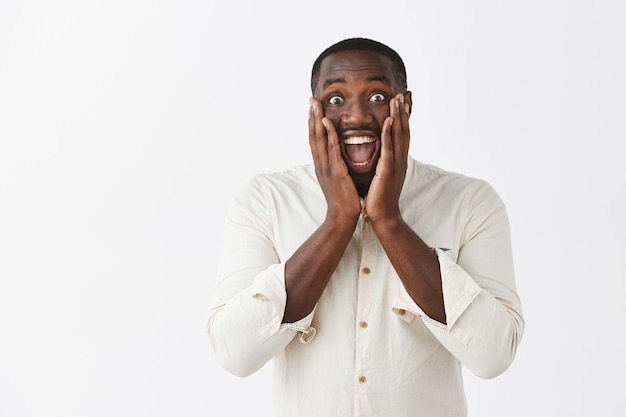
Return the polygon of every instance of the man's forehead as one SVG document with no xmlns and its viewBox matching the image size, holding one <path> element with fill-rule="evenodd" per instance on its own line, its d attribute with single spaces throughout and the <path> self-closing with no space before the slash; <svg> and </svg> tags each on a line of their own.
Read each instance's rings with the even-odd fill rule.
<svg viewBox="0 0 626 417">
<path fill-rule="evenodd" d="M 337 76 L 337 74 L 349 72 L 378 72 L 382 74 L 391 75 L 392 71 L 392 64 L 389 58 L 377 52 L 364 50 L 348 50 L 334 53 L 326 57 L 322 62 L 320 69 L 320 77 L 323 78 Z"/>
</svg>

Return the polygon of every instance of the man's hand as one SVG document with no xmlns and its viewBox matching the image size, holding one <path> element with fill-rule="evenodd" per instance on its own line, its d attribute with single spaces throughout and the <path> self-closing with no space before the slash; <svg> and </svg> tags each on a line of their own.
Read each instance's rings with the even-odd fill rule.
<svg viewBox="0 0 626 417">
<path fill-rule="evenodd" d="M 355 223 L 361 211 L 360 200 L 354 183 L 342 158 L 338 135 L 332 122 L 323 116 L 322 104 L 316 99 L 311 97 L 310 103 L 309 124 L 309 140 L 317 177 L 328 205 L 327 219 L 345 218 Z"/>
<path fill-rule="evenodd" d="M 355 229 L 361 210 L 360 199 L 353 181 L 342 158 L 337 132 L 331 121 L 324 117 L 320 102 L 312 97 L 309 118 L 309 138 L 316 174 L 328 206 L 326 219 L 312 235 L 306 240 L 285 263 L 285 283 L 287 298 L 283 319 L 284 323 L 292 323 L 303 318 L 313 310 L 342 257 Z"/>
<path fill-rule="evenodd" d="M 410 135 L 408 122 L 409 105 L 404 103 L 404 96 L 398 95 L 390 101 L 390 115 L 383 124 L 381 154 L 366 200 L 365 209 L 370 218 L 372 227 L 404 286 L 413 299 L 429 317 L 446 324 L 446 314 L 444 304 L 440 270 L 437 256 L 419 236 L 402 219 L 399 208 L 399 199 L 406 173 Z"/>
<path fill-rule="evenodd" d="M 383 124 L 381 136 L 381 154 L 376 169 L 376 173 L 372 181 L 366 201 L 365 209 L 372 222 L 394 218 L 398 219 L 400 215 L 398 203 L 406 172 L 410 137 L 408 120 L 409 114 L 408 104 L 405 104 L 403 94 L 398 94 L 390 102 L 390 115 Z"/>
</svg>

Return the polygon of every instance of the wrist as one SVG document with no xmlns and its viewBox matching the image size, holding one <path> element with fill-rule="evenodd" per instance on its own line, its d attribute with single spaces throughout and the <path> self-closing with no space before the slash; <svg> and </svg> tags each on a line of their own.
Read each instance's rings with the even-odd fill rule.
<svg viewBox="0 0 626 417">
<path fill-rule="evenodd" d="M 368 216 L 374 232 L 378 235 L 381 233 L 394 233 L 398 231 L 403 228 L 408 227 L 401 216 L 399 212 L 396 213 L 382 216 Z"/>
<path fill-rule="evenodd" d="M 348 234 L 351 236 L 355 229 L 358 221 L 358 216 L 343 215 L 333 214 L 328 212 L 325 220 L 324 221 L 323 226 L 331 231 L 335 234 Z"/>
</svg>

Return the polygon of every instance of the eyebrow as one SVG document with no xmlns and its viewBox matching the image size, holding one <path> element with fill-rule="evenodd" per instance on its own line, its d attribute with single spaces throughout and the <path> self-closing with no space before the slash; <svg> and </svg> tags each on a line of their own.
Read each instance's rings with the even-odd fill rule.
<svg viewBox="0 0 626 417">
<path fill-rule="evenodd" d="M 365 81 L 368 83 L 375 82 L 379 82 L 390 83 L 390 81 L 386 76 L 382 75 L 377 75 L 373 76 L 367 77 Z M 323 85 L 324 89 L 334 84 L 346 84 L 346 80 L 341 77 L 337 77 L 339 78 L 334 78 L 326 80 Z"/>
<path fill-rule="evenodd" d="M 334 84 L 346 84 L 346 80 L 343 78 L 338 77 L 340 78 L 335 78 L 326 80 L 323 85 L 323 88 L 325 88 Z"/>
<path fill-rule="evenodd" d="M 366 78 L 365 82 L 378 82 L 376 81 L 390 83 L 390 81 L 386 76 L 382 75 L 377 75 L 379 76 L 373 76 Z"/>
</svg>

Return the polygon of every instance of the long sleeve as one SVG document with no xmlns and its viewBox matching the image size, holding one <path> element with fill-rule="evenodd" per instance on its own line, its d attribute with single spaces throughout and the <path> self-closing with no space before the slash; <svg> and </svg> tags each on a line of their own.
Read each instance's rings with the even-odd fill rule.
<svg viewBox="0 0 626 417">
<path fill-rule="evenodd" d="M 510 229 L 505 207 L 491 187 L 485 184 L 467 198 L 464 220 L 463 240 L 456 251 L 451 251 L 446 248 L 436 248 L 440 266 L 447 321 L 445 325 L 428 318 L 405 291 L 401 291 L 396 311 L 404 310 L 410 312 L 401 316 L 403 320 L 410 320 L 419 315 L 426 325 L 443 345 L 473 373 L 484 378 L 492 378 L 504 372 L 512 362 L 523 333 L 524 325 L 521 303 L 516 290 L 511 246 Z"/>
<path fill-rule="evenodd" d="M 288 251 L 304 239 L 295 226 L 293 235 L 283 234 L 279 243 L 274 237 L 275 214 L 273 210 L 275 203 L 261 175 L 247 184 L 235 198 L 230 206 L 223 234 L 223 239 L 219 261 L 217 283 L 211 299 L 207 321 L 207 330 L 211 346 L 220 364 L 227 370 L 235 375 L 246 376 L 256 371 L 285 348 L 296 335 L 300 334 L 300 341 L 305 343 L 314 336 L 315 330 L 309 327 L 313 313 L 295 323 L 281 326 L 286 300 L 286 293 L 284 281 L 284 263 L 286 259 L 281 259 L 277 250 Z"/>
</svg>

